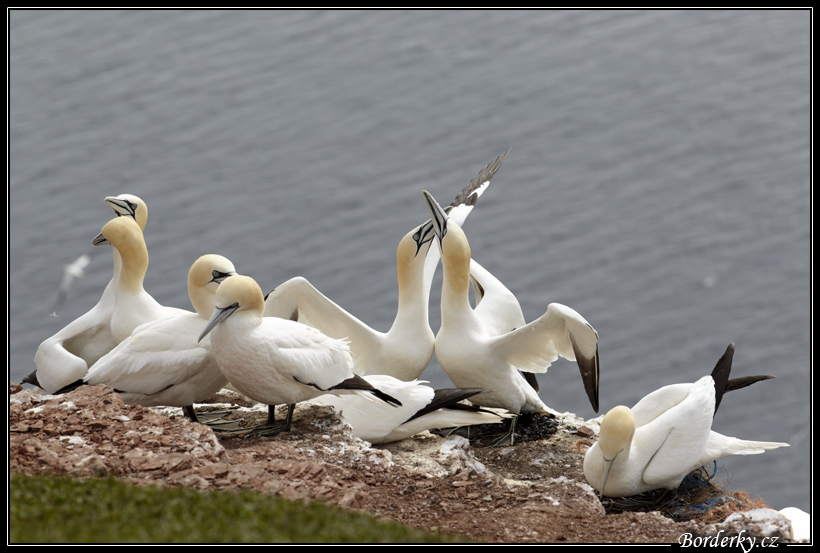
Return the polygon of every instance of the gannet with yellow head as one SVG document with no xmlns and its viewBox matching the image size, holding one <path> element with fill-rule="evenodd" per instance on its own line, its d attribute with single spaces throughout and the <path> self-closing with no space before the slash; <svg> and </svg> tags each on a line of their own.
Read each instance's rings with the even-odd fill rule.
<svg viewBox="0 0 820 553">
<path fill-rule="evenodd" d="M 784 443 L 748 441 L 722 435 L 711 430 L 714 416 L 725 392 L 745 387 L 755 382 L 773 377 L 759 376 L 728 379 L 735 345 L 731 343 L 711 374 L 703 377 L 695 382 L 665 386 L 644 397 L 632 408 L 621 405 L 610 410 L 601 421 L 598 440 L 585 454 L 583 468 L 586 479 L 602 496 L 626 497 L 657 489 L 675 489 L 691 471 L 725 456 L 759 454 L 765 451 L 789 445 Z"/>
<path fill-rule="evenodd" d="M 438 248 L 431 248 L 434 237 L 433 222 L 427 221 L 401 238 L 397 251 L 398 309 L 393 323 L 387 333 L 374 329 L 329 299 L 303 277 L 295 277 L 278 286 L 267 295 L 265 315 L 295 320 L 316 328 L 331 337 L 348 340 L 354 360 L 354 371 L 359 375 L 386 374 L 407 381 L 418 379 L 431 360 L 435 346 L 435 336 L 429 325 L 428 308 L 431 285 L 439 259 Z M 453 220 L 463 223 L 505 159 L 509 151 L 483 168 L 445 209 Z"/>
<path fill-rule="evenodd" d="M 115 290 L 121 268 L 121 259 L 118 250 L 113 251 L 113 275 L 95 306 L 41 343 L 35 355 L 35 370 L 22 381 L 37 386 L 49 393 L 53 393 L 85 375 L 89 367 L 115 346 L 117 342 L 111 332 L 110 322 L 114 307 Z M 119 217 L 123 216 L 134 220 L 142 231 L 147 223 L 147 207 L 144 201 L 135 195 L 122 194 L 105 198 L 105 203 L 111 207 Z"/>
<path fill-rule="evenodd" d="M 327 394 L 358 394 L 399 406 L 400 402 L 353 373 L 353 361 L 346 341 L 329 337 L 317 329 L 298 322 L 276 317 L 264 317 L 265 303 L 261 288 L 252 277 L 235 275 L 227 278 L 217 289 L 213 314 L 200 336 L 200 340 L 210 334 L 212 350 L 224 375 L 236 390 L 254 400 L 269 406 L 267 424 L 241 431 L 257 435 L 274 435 L 290 428 L 295 404 Z M 287 416 L 283 423 L 277 423 L 274 414 L 275 405 L 288 404 Z"/>
<path fill-rule="evenodd" d="M 165 406 L 180 407 L 195 422 L 199 421 L 192 404 L 202 401 L 219 391 L 227 382 L 212 353 L 210 339 L 198 340 L 213 312 L 217 287 L 226 278 L 236 273 L 234 266 L 226 257 L 213 254 L 206 254 L 197 259 L 190 268 L 187 281 L 189 297 L 196 312 L 184 312 L 147 322 L 137 327 L 130 335 L 90 368 L 81 383 L 90 385 L 107 384 L 121 394 L 125 403 L 147 406 Z"/>
<path fill-rule="evenodd" d="M 144 288 L 144 280 L 149 262 L 148 251 L 139 225 L 129 217 L 117 217 L 104 225 L 101 232 L 91 241 L 94 246 L 109 244 L 115 248 L 121 257 L 122 263 L 120 274 L 115 286 L 114 305 L 110 323 L 112 335 L 117 344 L 128 337 L 136 327 L 144 323 L 168 316 L 184 314 L 186 310 L 165 306 L 155 300 Z"/>
<path fill-rule="evenodd" d="M 577 362 L 587 394 L 594 410 L 598 411 L 598 391 L 599 369 L 597 332 L 580 314 L 563 304 L 551 303 L 542 317 L 505 333 L 490 309 L 472 309 L 469 298 L 471 251 L 466 235 L 456 222 L 448 219 L 447 215 L 427 190 L 423 192 L 441 250 L 443 273 L 441 305 L 441 326 L 436 338 L 436 357 L 443 370 L 457 387 L 480 387 L 488 391 L 473 397 L 470 401 L 482 406 L 504 408 L 514 414 L 549 411 L 534 388 L 520 372 L 543 373 L 559 356 Z"/>
</svg>

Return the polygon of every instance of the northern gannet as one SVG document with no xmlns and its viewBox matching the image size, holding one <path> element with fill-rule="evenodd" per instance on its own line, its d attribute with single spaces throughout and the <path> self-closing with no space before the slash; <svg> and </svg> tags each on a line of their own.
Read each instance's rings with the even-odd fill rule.
<svg viewBox="0 0 820 553">
<path fill-rule="evenodd" d="M 85 375 L 89 367 L 117 344 L 111 332 L 110 322 L 114 307 L 114 297 L 121 266 L 120 253 L 115 249 L 113 253 L 113 275 L 95 306 L 41 343 L 35 355 L 35 371 L 23 379 L 22 383 L 27 383 L 41 388 L 48 393 L 53 393 Z M 118 217 L 124 216 L 133 219 L 141 231 L 145 227 L 147 220 L 147 207 L 139 197 L 129 194 L 105 197 L 105 202 L 114 210 Z"/>
<path fill-rule="evenodd" d="M 210 334 L 213 353 L 224 375 L 237 390 L 253 400 L 269 406 L 267 423 L 256 427 L 241 430 L 242 434 L 273 435 L 289 429 L 295 404 L 327 393 L 338 394 L 359 394 L 377 401 L 382 401 L 399 406 L 401 402 L 378 389 L 352 371 L 353 363 L 349 348 L 345 341 L 328 337 L 315 328 L 293 321 L 276 317 L 264 317 L 265 304 L 262 290 L 253 278 L 241 275 L 227 277 L 216 291 L 216 306 L 212 316 L 201 334 L 200 340 Z M 275 405 L 288 404 L 287 416 L 283 423 L 277 423 L 274 416 Z"/>
<path fill-rule="evenodd" d="M 456 222 L 452 221 L 428 192 L 422 191 L 440 244 L 443 273 L 441 305 L 441 326 L 436 338 L 435 348 L 437 361 L 456 387 L 480 387 L 488 391 L 471 398 L 471 402 L 482 406 L 504 408 L 514 414 L 530 412 L 549 412 L 538 393 L 520 372 L 543 373 L 559 356 L 577 362 L 592 408 L 597 412 L 599 371 L 597 333 L 591 325 L 574 310 L 562 304 L 552 303 L 540 318 L 509 331 L 503 330 L 516 316 L 505 315 L 496 321 L 491 306 L 483 298 L 474 310 L 469 300 L 471 253 L 466 235 Z"/>
<path fill-rule="evenodd" d="M 121 394 L 125 403 L 147 406 L 163 406 L 180 407 L 193 422 L 200 422 L 192 404 L 202 401 L 219 391 L 227 382 L 212 353 L 209 339 L 198 340 L 213 312 L 217 287 L 226 278 L 236 273 L 234 266 L 227 258 L 212 253 L 198 257 L 189 270 L 187 284 L 190 300 L 196 312 L 186 312 L 150 321 L 136 327 L 132 334 L 90 367 L 86 376 L 75 384 L 107 384 Z M 63 393 L 76 386 L 70 385 Z"/>
<path fill-rule="evenodd" d="M 399 407 L 353 395 L 338 396 L 327 394 L 310 401 L 333 406 L 351 426 L 354 435 L 373 444 L 380 444 L 402 440 L 426 430 L 502 422 L 506 416 L 461 402 L 483 391 L 479 388 L 463 389 L 434 389 L 426 385 L 426 381 L 403 381 L 387 375 L 365 375 L 363 378 L 379 389 L 400 401 Z"/>
<path fill-rule="evenodd" d="M 399 295 L 397 312 L 391 328 L 386 332 L 375 330 L 324 295 L 303 277 L 295 277 L 281 284 L 267 295 L 265 315 L 295 320 L 316 328 L 331 337 L 348 340 L 354 360 L 354 371 L 359 375 L 386 374 L 407 381 L 418 379 L 431 360 L 434 351 L 435 337 L 429 325 L 428 308 L 431 285 L 439 259 L 438 248 L 430 248 L 434 238 L 432 222 L 427 221 L 403 236 L 397 249 L 397 270 Z M 446 209 L 452 219 L 462 224 L 507 156 L 509 150 L 482 169 L 458 195 Z"/>
<path fill-rule="evenodd" d="M 129 336 L 136 327 L 146 322 L 172 315 L 186 314 L 185 310 L 161 305 L 144 288 L 143 284 L 149 261 L 147 248 L 139 225 L 130 217 L 117 217 L 104 225 L 101 232 L 91 241 L 94 246 L 109 244 L 115 248 L 121 257 L 121 270 L 115 286 L 114 305 L 110 320 L 111 333 L 117 344 Z"/>
<path fill-rule="evenodd" d="M 590 447 L 585 456 L 583 468 L 586 479 L 602 496 L 625 497 L 660 488 L 675 489 L 691 471 L 725 456 L 757 454 L 789 444 L 783 443 L 748 441 L 722 435 L 711 430 L 714 416 L 725 392 L 745 387 L 755 382 L 774 377 L 760 376 L 729 379 L 735 344 L 730 344 L 710 375 L 705 376 L 693 383 L 676 384 L 665 386 L 645 396 L 631 409 L 622 405 L 613 407 L 601 421 L 598 441 Z"/>
</svg>

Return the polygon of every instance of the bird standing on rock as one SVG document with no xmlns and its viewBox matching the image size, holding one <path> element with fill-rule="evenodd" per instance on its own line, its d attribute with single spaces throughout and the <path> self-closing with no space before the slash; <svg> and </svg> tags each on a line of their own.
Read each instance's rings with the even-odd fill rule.
<svg viewBox="0 0 820 553">
<path fill-rule="evenodd" d="M 209 415 L 197 416 L 192 404 L 206 400 L 228 383 L 212 354 L 210 340 L 199 341 L 199 337 L 214 309 L 216 289 L 224 279 L 236 273 L 234 266 L 228 259 L 219 255 L 207 254 L 198 258 L 192 265 L 188 274 L 188 293 L 195 312 L 185 312 L 151 321 L 137 327 L 132 334 L 94 364 L 83 379 L 67 388 L 82 384 L 94 385 L 103 384 L 109 385 L 122 395 L 125 403 L 147 406 L 167 406 L 180 407 L 193 422 L 211 423 Z M 223 425 L 218 421 L 217 428 Z"/>
<path fill-rule="evenodd" d="M 338 394 L 355 394 L 398 406 L 402 403 L 353 373 L 353 363 L 349 348 L 345 341 L 328 337 L 316 329 L 294 321 L 273 317 L 264 317 L 265 303 L 262 290 L 253 278 L 242 275 L 235 275 L 227 278 L 217 289 L 214 312 L 200 336 L 200 340 L 210 334 L 213 353 L 224 375 L 239 392 L 254 400 L 269 406 L 267 423 L 238 433 L 265 436 L 274 435 L 290 429 L 295 404 L 327 393 Z M 288 404 L 287 416 L 282 424 L 275 420 L 275 405 Z"/>
</svg>

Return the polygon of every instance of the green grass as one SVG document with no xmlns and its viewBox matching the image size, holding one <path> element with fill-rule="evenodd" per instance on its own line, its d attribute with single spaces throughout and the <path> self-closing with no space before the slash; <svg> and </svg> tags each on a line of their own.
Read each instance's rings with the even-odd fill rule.
<svg viewBox="0 0 820 553">
<path fill-rule="evenodd" d="M 11 474 L 9 492 L 9 543 L 451 543 L 457 539 L 420 531 L 318 503 L 290 502 L 280 497 L 263 495 L 249 491 L 228 492 L 134 486 L 112 478 L 83 480 L 60 477 L 29 477 Z"/>
</svg>

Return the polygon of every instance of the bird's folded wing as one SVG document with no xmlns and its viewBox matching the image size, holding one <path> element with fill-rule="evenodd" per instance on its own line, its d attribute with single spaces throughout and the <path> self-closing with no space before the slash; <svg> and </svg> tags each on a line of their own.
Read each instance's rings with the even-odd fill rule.
<svg viewBox="0 0 820 553">
<path fill-rule="evenodd" d="M 151 394 L 188 379 L 202 369 L 205 363 L 213 362 L 209 341 L 198 342 L 197 337 L 207 322 L 196 316 L 189 317 L 162 319 L 141 325 L 126 339 L 92 366 L 84 380 L 91 385 L 105 383 L 120 391 L 127 392 Z"/>
<path fill-rule="evenodd" d="M 650 485 L 662 485 L 668 480 L 686 474 L 696 468 L 708 441 L 714 412 L 714 387 L 709 377 L 695 383 L 684 401 L 668 409 L 650 422 L 636 429 L 633 445 L 643 450 L 644 455 L 650 456 L 643 474 L 643 481 Z"/>
</svg>

